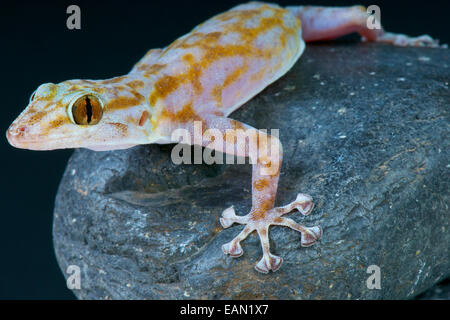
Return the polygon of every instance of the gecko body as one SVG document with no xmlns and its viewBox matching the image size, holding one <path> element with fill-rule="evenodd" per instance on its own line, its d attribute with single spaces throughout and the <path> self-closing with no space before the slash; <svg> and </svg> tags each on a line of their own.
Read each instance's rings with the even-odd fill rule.
<svg viewBox="0 0 450 320">
<path fill-rule="evenodd" d="M 208 20 L 163 49 L 152 49 L 139 61 L 127 75 L 105 80 L 69 80 L 58 84 L 48 83 L 41 85 L 32 96 L 27 107 L 11 125 L 7 132 L 8 141 L 15 147 L 36 150 L 83 147 L 98 151 L 128 148 L 139 144 L 160 143 L 173 143 L 172 132 L 182 128 L 193 134 L 195 130 L 194 122 L 200 122 L 204 129 L 214 129 L 226 135 L 227 130 L 254 129 L 244 123 L 228 118 L 231 113 L 287 72 L 299 58 L 305 49 L 305 42 L 333 38 L 352 32 L 359 32 L 366 40 L 384 42 L 399 45 L 415 45 L 437 46 L 437 42 L 428 36 L 411 37 L 367 29 L 365 9 L 359 6 L 343 8 L 301 7 L 282 8 L 277 5 L 253 2 L 235 7 Z M 281 144 L 277 138 L 258 130 L 257 150 L 271 148 L 270 154 L 256 155 L 252 162 L 252 209 L 247 215 L 237 215 L 232 207 L 224 210 L 220 222 L 225 229 L 235 223 L 244 225 L 243 230 L 231 241 L 222 247 L 224 253 L 236 258 L 244 253 L 240 244 L 253 230 L 257 232 L 261 241 L 263 256 L 254 268 L 261 272 L 276 271 L 281 265 L 283 259 L 270 253 L 268 232 L 271 225 L 287 226 L 301 233 L 301 246 L 310 246 L 322 236 L 320 226 L 306 227 L 282 215 L 296 209 L 306 216 L 313 208 L 312 197 L 299 193 L 294 202 L 276 209 L 274 205 L 283 154 Z M 248 157 L 253 156 L 247 144 L 238 143 L 233 137 L 227 137 L 223 142 L 211 145 L 209 141 L 201 141 L 201 145 L 220 151 Z M 278 168 L 268 173 L 263 170 L 271 167 Z"/>
</svg>

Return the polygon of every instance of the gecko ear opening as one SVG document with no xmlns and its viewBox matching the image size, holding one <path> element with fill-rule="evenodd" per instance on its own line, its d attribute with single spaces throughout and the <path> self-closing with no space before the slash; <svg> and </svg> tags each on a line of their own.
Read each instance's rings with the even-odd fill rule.
<svg viewBox="0 0 450 320">
<path fill-rule="evenodd" d="M 103 113 L 103 106 L 101 100 L 95 96 L 91 94 L 87 94 L 80 97 L 75 100 L 69 105 L 68 112 L 72 122 L 78 125 L 94 125 L 98 123 L 102 117 Z"/>
</svg>

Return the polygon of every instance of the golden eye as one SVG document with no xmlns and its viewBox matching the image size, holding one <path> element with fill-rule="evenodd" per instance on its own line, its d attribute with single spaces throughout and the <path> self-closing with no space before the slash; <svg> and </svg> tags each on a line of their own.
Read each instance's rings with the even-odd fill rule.
<svg viewBox="0 0 450 320">
<path fill-rule="evenodd" d="M 92 95 L 86 95 L 77 99 L 73 104 L 71 108 L 72 117 L 74 122 L 79 125 L 94 125 L 98 123 L 102 117 L 103 111 L 101 103 L 98 98 Z"/>
</svg>

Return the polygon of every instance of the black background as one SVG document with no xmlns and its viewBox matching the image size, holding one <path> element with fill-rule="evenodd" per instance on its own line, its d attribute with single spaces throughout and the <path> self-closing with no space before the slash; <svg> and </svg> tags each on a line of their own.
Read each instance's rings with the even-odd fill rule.
<svg viewBox="0 0 450 320">
<path fill-rule="evenodd" d="M 126 74 L 137 61 L 151 48 L 163 47 L 213 15 L 222 12 L 243 1 L 154 1 L 72 1 L 53 2 L 29 1 L 2 1 L 0 17 L 1 63 L 0 97 L 1 104 L 0 131 L 5 132 L 9 125 L 28 103 L 29 95 L 41 84 L 47 82 L 57 83 L 69 79 L 104 79 Z M 9 145 L 4 135 L 0 141 L 2 177 L 1 189 L 0 244 L 0 299 L 73 299 L 74 295 L 66 287 L 64 278 L 56 262 L 52 242 L 52 217 L 54 200 L 59 181 L 72 150 L 61 150 L 42 152 L 15 149 Z M 308 4 L 321 5 L 377 4 L 381 7 L 381 22 L 387 30 L 415 35 L 426 33 L 440 39 L 444 43 L 449 43 L 449 1 L 317 1 L 272 1 L 284 5 Z M 75 3 L 81 7 L 81 30 L 67 30 L 66 25 L 66 7 Z"/>
</svg>

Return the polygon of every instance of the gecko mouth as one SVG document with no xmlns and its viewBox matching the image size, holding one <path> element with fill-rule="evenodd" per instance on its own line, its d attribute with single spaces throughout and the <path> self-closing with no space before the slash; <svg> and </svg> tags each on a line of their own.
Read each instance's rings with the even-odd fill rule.
<svg viewBox="0 0 450 320">
<path fill-rule="evenodd" d="M 132 147 L 136 145 L 136 142 L 127 141 L 114 144 L 103 144 L 100 142 L 89 144 L 84 140 L 78 138 L 76 139 L 72 136 L 65 136 L 49 139 L 48 137 L 44 137 L 40 135 L 28 135 L 26 127 L 22 127 L 14 125 L 11 125 L 6 134 L 8 142 L 13 146 L 17 148 L 40 151 L 70 148 L 85 148 L 97 151 L 104 151 L 124 149 Z"/>
<path fill-rule="evenodd" d="M 44 140 L 42 136 L 38 135 L 29 134 L 27 126 L 18 126 L 13 124 L 7 129 L 6 136 L 9 144 L 16 148 L 34 150 L 50 150 L 62 148 L 66 148 L 61 145 L 70 145 L 73 143 L 67 143 L 68 139 L 61 137 L 57 139 L 48 139 L 47 136 Z"/>
<path fill-rule="evenodd" d="M 7 135 L 8 142 L 15 148 L 31 150 L 40 151 L 60 149 L 69 148 L 75 148 L 79 147 L 75 141 L 71 141 L 64 139 L 55 139 L 49 140 L 47 137 L 45 140 L 41 139 L 19 138 L 17 136 L 11 135 L 8 130 Z"/>
</svg>

